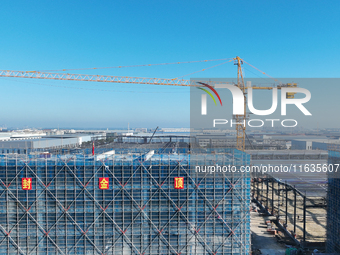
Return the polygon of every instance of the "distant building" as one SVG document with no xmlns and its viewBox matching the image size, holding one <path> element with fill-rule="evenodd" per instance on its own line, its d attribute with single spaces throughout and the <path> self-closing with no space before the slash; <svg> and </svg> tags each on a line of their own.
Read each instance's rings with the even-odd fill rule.
<svg viewBox="0 0 340 255">
<path fill-rule="evenodd" d="M 87 142 L 92 140 L 93 135 L 79 134 L 68 134 L 66 135 L 55 135 L 39 137 L 22 137 L 18 136 L 14 137 L 9 137 L 8 139 L 0 140 L 0 153 L 14 153 L 25 154 L 31 151 L 36 151 L 49 149 L 66 148 L 73 148 L 79 146 L 84 142 Z"/>
<path fill-rule="evenodd" d="M 147 128 L 136 128 L 134 131 L 138 133 L 146 133 L 147 132 Z"/>
<path fill-rule="evenodd" d="M 292 140 L 291 150 L 328 150 L 329 147 L 335 146 L 339 146 L 340 144 L 340 140 L 338 139 L 295 139 L 297 140 Z"/>
<path fill-rule="evenodd" d="M 160 131 L 168 133 L 171 132 L 179 133 L 182 132 L 190 132 L 190 128 L 162 128 Z"/>
<path fill-rule="evenodd" d="M 229 146 L 233 145 L 236 141 L 234 138 L 227 136 L 225 135 L 227 134 L 219 133 L 216 133 L 212 134 L 200 134 L 196 135 L 196 140 L 200 147 L 206 147 L 213 146 L 213 147 L 220 146 Z"/>
</svg>

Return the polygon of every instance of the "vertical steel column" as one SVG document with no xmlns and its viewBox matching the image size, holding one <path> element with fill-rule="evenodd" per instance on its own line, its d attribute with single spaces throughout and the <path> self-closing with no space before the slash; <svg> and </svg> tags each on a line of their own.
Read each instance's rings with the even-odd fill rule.
<svg viewBox="0 0 340 255">
<path fill-rule="evenodd" d="M 76 184 L 77 186 L 76 178 L 73 178 L 73 188 L 74 194 L 73 192 L 74 197 L 75 199 L 77 195 Z M 76 158 L 74 158 L 74 162 L 73 165 L 74 163 L 73 170 L 76 175 L 77 173 L 77 171 Z M 75 212 L 74 217 L 75 222 L 77 222 L 77 212 L 76 214 Z M 77 231 L 76 226 L 74 223 L 73 230 L 71 230 L 75 232 Z M 77 243 L 77 239 L 75 235 L 74 236 L 74 241 L 75 245 Z M 75 200 L 74 205 L 75 203 L 75 208 L 77 208 L 77 203 Z M 46 166 L 47 164 L 47 158 L 46 160 Z M 77 249 L 75 246 L 75 250 Z M 83 180 L 82 182 L 84 182 Z M 46 179 L 47 181 L 47 178 Z"/>
<path fill-rule="evenodd" d="M 251 193 L 254 198 L 255 198 L 255 185 L 254 187 L 255 183 L 255 180 L 252 176 L 251 181 Z"/>
<path fill-rule="evenodd" d="M 222 185 L 223 193 L 224 194 L 226 194 L 225 176 L 223 173 L 222 178 L 223 187 Z M 223 217 L 226 217 L 226 213 L 225 215 L 226 209 L 225 210 L 226 206 L 226 203 L 224 203 L 222 204 L 223 208 Z M 225 236 L 226 234 L 224 230 L 222 233 L 222 240 L 225 240 Z M 222 247 L 222 251 L 221 249 L 222 254 L 224 254 L 225 247 L 223 245 Z M 223 165 L 227 165 L 224 159 L 223 161 Z M 189 254 L 189 252 L 186 253 Z"/>
<path fill-rule="evenodd" d="M 260 196 L 260 187 L 259 178 L 257 178 L 257 184 L 258 190 L 257 199 L 259 202 Z"/>
<path fill-rule="evenodd" d="M 9 209 L 9 201 L 8 190 L 8 186 L 5 191 L 6 197 L 6 231 L 8 234 L 9 230 Z M 6 163 L 5 176 L 5 180 L 7 186 L 9 182 L 8 179 L 8 175 L 7 160 L 7 156 L 6 159 Z M 7 251 L 9 251 L 9 248 L 10 242 L 9 238 L 7 238 Z M 27 254 L 29 250 L 28 249 L 28 243 L 27 246 Z M 24 177 L 27 177 L 27 169 L 26 172 L 26 176 Z M 26 208 L 28 208 L 27 205 L 26 203 Z M 27 195 L 27 190 L 26 193 Z M 28 199 L 27 200 L 28 202 Z M 28 226 L 27 227 L 28 229 Z"/>
<path fill-rule="evenodd" d="M 294 224 L 294 232 L 296 235 L 296 208 L 297 204 L 296 199 L 296 189 L 294 185 L 294 220 L 293 218 Z"/>
<path fill-rule="evenodd" d="M 16 197 L 18 197 L 20 184 L 19 178 L 16 178 L 16 182 L 15 180 L 16 186 Z M 16 222 L 20 221 L 19 220 L 19 208 L 20 207 L 16 206 Z M 18 174 L 18 170 L 17 155 L 16 156 L 16 161 L 15 165 L 16 173 L 16 177 Z M 17 234 L 17 240 L 19 240 L 19 225 L 18 223 L 16 228 Z M 18 248 L 17 253 L 18 254 L 20 254 Z M 7 169 L 6 170 L 7 172 Z M 18 243 L 19 245 L 19 242 Z"/>
<path fill-rule="evenodd" d="M 285 203 L 285 223 L 288 224 L 288 193 L 287 182 L 286 180 L 285 187 L 286 196 Z"/>
<path fill-rule="evenodd" d="M 67 163 L 64 163 L 66 164 L 64 171 L 65 171 L 64 186 L 65 188 L 64 193 L 64 197 L 65 201 L 63 205 L 66 209 L 67 208 L 67 204 L 68 196 L 67 192 L 68 188 L 67 181 L 68 183 L 66 170 L 67 166 L 68 168 Z M 67 225 L 68 218 L 66 212 L 65 215 L 65 246 L 66 250 L 68 250 L 68 239 L 69 235 Z M 62 151 L 63 153 L 63 149 L 61 149 Z"/>
<path fill-rule="evenodd" d="M 215 196 L 216 186 L 215 178 L 216 180 L 216 174 L 214 171 L 213 184 L 213 205 L 216 206 L 216 200 Z M 214 217 L 213 218 L 213 236 L 216 232 L 216 228 L 215 224 L 216 220 L 216 215 L 217 214 L 213 213 Z M 215 249 L 215 238 L 213 238 L 213 242 L 212 245 L 214 251 Z"/>
<path fill-rule="evenodd" d="M 271 208 L 271 213 L 273 216 L 274 212 L 274 178 L 272 178 L 272 193 Z"/>
<path fill-rule="evenodd" d="M 266 207 L 268 210 L 268 197 L 269 193 L 268 195 L 269 191 L 269 181 L 270 180 L 266 179 Z"/>
<path fill-rule="evenodd" d="M 280 216 L 280 201 L 281 203 L 280 198 L 280 186 L 281 186 L 279 182 L 278 183 L 278 191 L 277 196 L 278 194 L 278 220 Z"/>
<path fill-rule="evenodd" d="M 234 230 L 234 197 L 235 199 L 234 194 L 234 189 L 232 186 L 231 193 L 231 218 L 232 216 L 231 225 L 231 229 Z M 234 235 L 231 235 L 231 252 L 233 255 L 234 251 Z M 234 176 L 234 172 L 232 172 L 232 174 L 231 183 L 234 184 L 235 182 Z"/>
<path fill-rule="evenodd" d="M 256 178 L 256 187 L 257 185 L 256 194 L 257 192 L 256 198 L 258 201 L 259 195 L 259 185 L 258 178 Z"/>
<path fill-rule="evenodd" d="M 305 244 L 306 238 L 306 193 L 305 191 L 305 196 L 303 198 L 303 244 L 304 242 L 303 246 Z"/>
<path fill-rule="evenodd" d="M 38 182 L 37 178 L 33 178 L 35 179 L 35 199 L 39 198 L 38 197 L 38 191 L 37 186 L 38 188 Z M 35 206 L 36 210 L 35 215 L 36 215 L 36 219 L 39 220 L 39 216 L 38 212 L 40 213 L 39 203 L 36 203 Z M 36 244 L 38 244 L 39 240 L 38 235 L 39 231 L 38 233 L 38 225 L 36 225 Z M 35 169 L 35 173 L 37 176 L 38 172 L 38 167 L 37 163 L 38 163 L 36 160 Z M 32 186 L 33 184 L 33 179 L 32 181 Z"/>
<path fill-rule="evenodd" d="M 261 205 L 263 201 L 263 177 L 261 180 Z"/>
</svg>

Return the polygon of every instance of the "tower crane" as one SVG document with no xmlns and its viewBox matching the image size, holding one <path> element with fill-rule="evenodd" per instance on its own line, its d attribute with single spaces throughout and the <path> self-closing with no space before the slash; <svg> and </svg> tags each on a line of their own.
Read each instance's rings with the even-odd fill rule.
<svg viewBox="0 0 340 255">
<path fill-rule="evenodd" d="M 234 60 L 234 65 L 237 65 L 237 87 L 243 92 L 244 100 L 244 114 L 242 115 L 235 115 L 234 117 L 236 121 L 236 148 L 239 150 L 244 151 L 245 149 L 245 140 L 246 132 L 245 134 L 246 127 L 245 123 L 247 116 L 246 110 L 247 98 L 246 96 L 248 87 L 246 87 L 244 83 L 244 79 L 242 70 L 242 66 L 243 62 L 246 62 L 244 60 L 237 56 Z M 284 87 L 297 87 L 297 83 L 289 83 L 285 84 L 280 84 L 276 86 L 277 89 L 280 89 Z M 271 90 L 275 87 L 274 86 L 270 87 L 256 86 L 255 87 L 251 87 L 252 89 L 267 90 Z M 296 93 L 292 92 L 288 92 L 290 93 L 287 93 L 287 98 L 293 98 Z M 250 65 L 251 66 L 264 74 L 266 74 L 265 73 L 258 69 Z M 273 77 L 268 76 L 271 78 Z"/>
<path fill-rule="evenodd" d="M 78 81 L 102 82 L 119 83 L 139 84 L 162 85 L 174 86 L 193 87 L 199 87 L 198 81 L 196 81 L 174 78 L 175 79 L 159 78 L 132 77 L 120 76 L 95 75 L 81 74 L 57 73 L 51 72 L 29 71 L 0 70 L 0 77 L 26 78 L 37 79 L 63 80 Z M 237 56 L 238 57 L 232 59 L 237 67 L 237 84 L 234 84 L 243 92 L 244 98 L 244 115 L 235 115 L 234 117 L 236 121 L 236 148 L 241 151 L 245 151 L 245 140 L 246 132 L 245 134 L 246 127 L 241 123 L 245 123 L 246 117 L 246 108 L 247 100 L 246 96 L 248 87 L 245 87 L 242 66 L 244 60 Z M 289 83 L 276 86 L 279 90 L 283 87 L 297 87 L 297 83 Z M 276 87 L 269 87 L 255 86 L 251 89 L 270 90 Z M 294 93 L 287 93 L 287 98 L 294 98 Z M 212 84 L 216 82 L 208 82 Z M 254 68 L 261 71 L 253 66 L 252 66 Z"/>
</svg>

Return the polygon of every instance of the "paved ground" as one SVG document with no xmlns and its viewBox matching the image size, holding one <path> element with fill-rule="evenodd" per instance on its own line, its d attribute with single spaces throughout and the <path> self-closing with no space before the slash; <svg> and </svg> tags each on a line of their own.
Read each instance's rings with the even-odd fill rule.
<svg viewBox="0 0 340 255">
<path fill-rule="evenodd" d="M 251 212 L 251 226 L 252 238 L 253 250 L 257 249 L 261 250 L 262 254 L 265 255 L 284 255 L 286 249 L 284 245 L 278 243 L 276 237 L 268 232 L 267 231 L 267 226 L 265 223 L 265 219 L 257 212 Z"/>
</svg>

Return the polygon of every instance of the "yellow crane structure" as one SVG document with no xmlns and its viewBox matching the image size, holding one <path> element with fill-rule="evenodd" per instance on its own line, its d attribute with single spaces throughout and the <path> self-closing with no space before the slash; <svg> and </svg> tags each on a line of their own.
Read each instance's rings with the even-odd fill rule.
<svg viewBox="0 0 340 255">
<path fill-rule="evenodd" d="M 26 78 L 37 79 L 62 80 L 77 81 L 102 82 L 138 84 L 161 85 L 174 86 L 193 87 L 198 87 L 201 85 L 197 85 L 197 80 L 193 81 L 184 79 L 175 78 L 171 79 L 163 78 L 129 77 L 123 76 L 91 75 L 85 74 L 77 74 L 61 73 L 38 71 L 24 71 L 0 70 L 0 77 Z M 244 123 L 247 117 L 246 109 L 247 99 L 246 95 L 248 87 L 245 87 L 242 66 L 244 60 L 237 56 L 237 57 L 231 59 L 237 67 L 237 84 L 234 84 L 243 92 L 244 98 L 244 115 L 235 115 L 236 125 L 236 148 L 241 151 L 245 151 L 245 140 L 246 132 L 245 134 L 246 126 L 240 123 Z M 279 90 L 283 87 L 297 87 L 297 83 L 289 83 L 276 86 Z M 253 86 L 252 89 L 270 90 L 276 87 L 274 87 Z M 207 62 L 208 60 L 203 61 L 198 61 L 182 62 L 158 64 L 157 65 L 176 64 L 198 62 Z M 288 98 L 294 98 L 294 92 L 286 94 Z M 264 74 L 265 73 L 248 63 L 247 64 Z M 59 71 L 65 71 L 71 69 L 63 69 Z M 87 68 L 90 69 L 100 69 L 98 68 Z M 149 65 L 139 65 L 142 66 L 151 66 Z M 72 69 L 75 70 L 82 70 L 80 69 Z M 201 71 L 207 70 L 205 68 Z M 213 59 L 208 61 L 214 61 Z M 214 83 L 213 81 L 208 83 Z"/>
<path fill-rule="evenodd" d="M 244 83 L 244 79 L 242 70 L 242 66 L 243 62 L 246 62 L 244 60 L 237 56 L 234 60 L 234 64 L 237 65 L 237 87 L 243 92 L 244 100 L 244 114 L 242 115 L 235 115 L 234 117 L 236 121 L 236 148 L 239 150 L 244 151 L 245 149 L 245 140 L 246 132 L 245 134 L 246 126 L 246 125 L 241 124 L 246 122 L 247 116 L 246 110 L 247 100 L 247 96 L 246 98 L 248 86 L 247 88 Z M 281 89 L 283 87 L 297 87 L 297 83 L 289 83 L 285 84 L 280 84 L 276 86 L 277 89 Z M 271 90 L 276 87 L 253 86 L 252 89 L 265 90 Z M 288 92 L 290 93 L 287 93 L 287 98 L 293 98 L 296 93 L 292 92 Z M 271 78 L 275 80 L 274 78 L 270 76 L 253 66 L 248 63 L 246 64 L 248 64 L 252 67 Z"/>
</svg>

